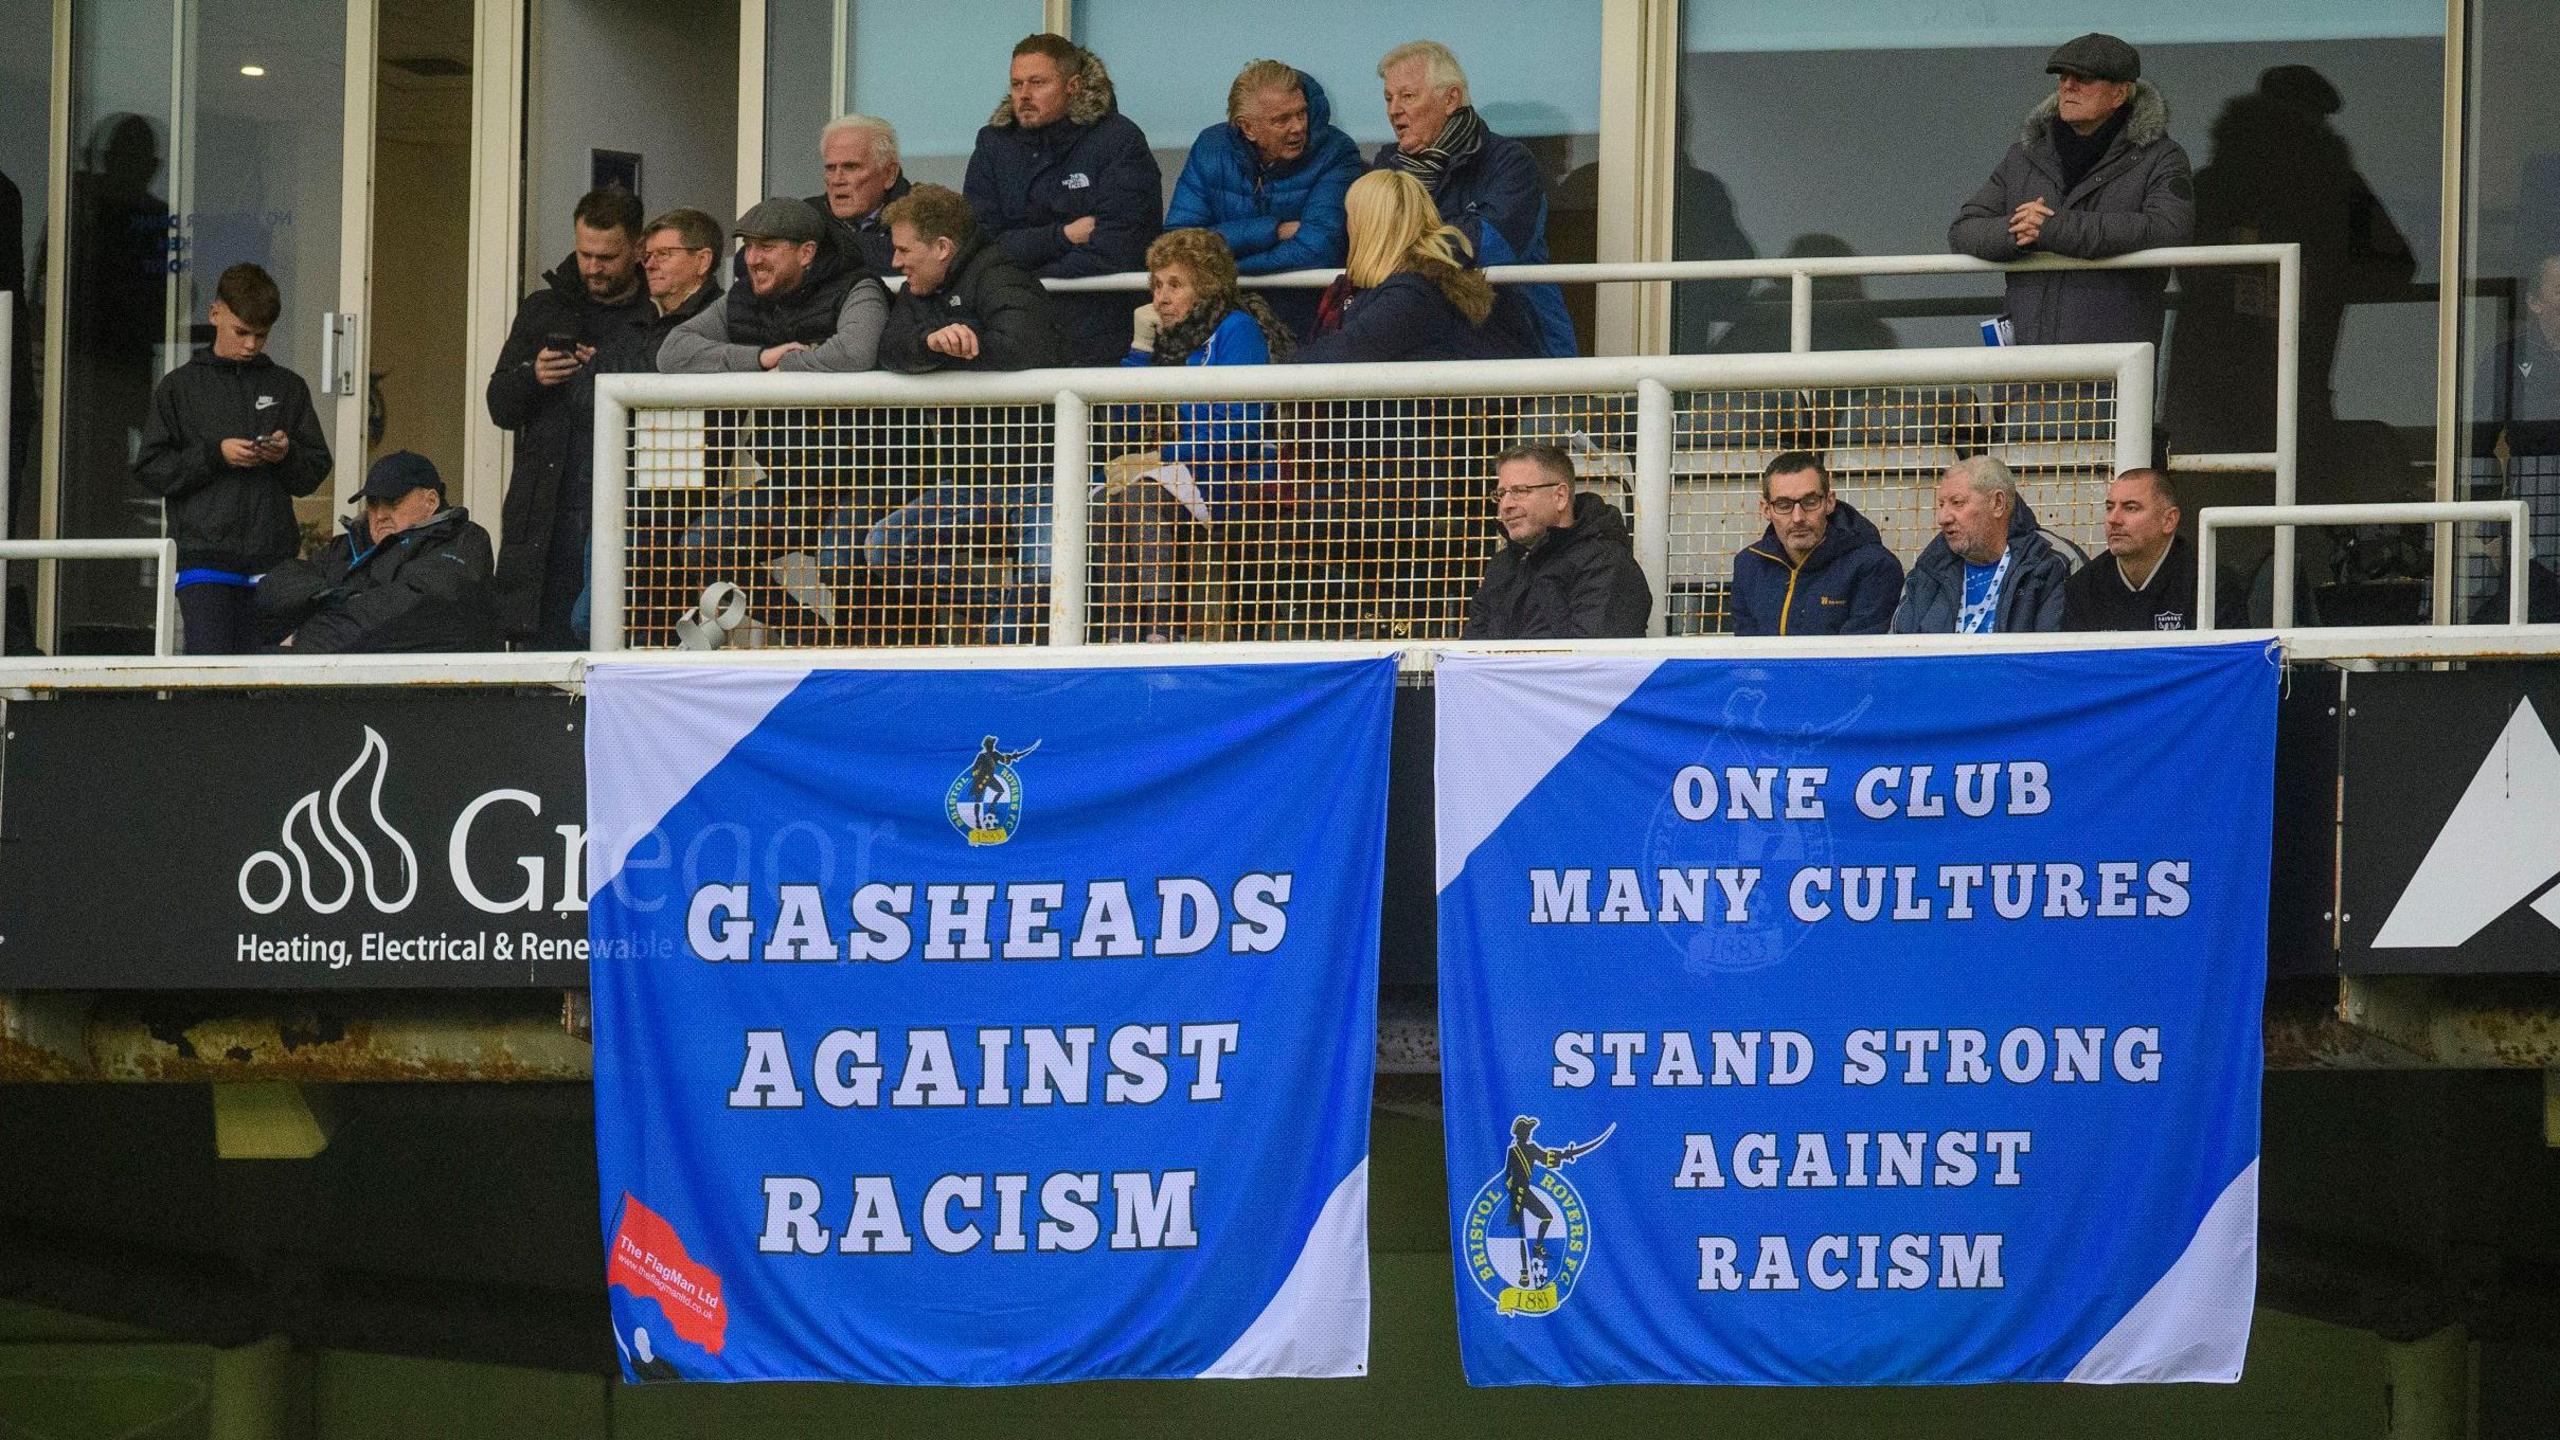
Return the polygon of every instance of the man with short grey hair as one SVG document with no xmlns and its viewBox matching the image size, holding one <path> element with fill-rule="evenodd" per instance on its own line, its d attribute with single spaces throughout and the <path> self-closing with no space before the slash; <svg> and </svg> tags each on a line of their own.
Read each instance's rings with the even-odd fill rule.
<svg viewBox="0 0 2560 1440">
<path fill-rule="evenodd" d="M 2008 466 L 1992 456 L 1978 454 L 1947 469 L 1936 494 L 1937 535 L 1912 567 L 1891 628 L 1894 633 L 1996 633 L 2051 632 L 2060 628 L 2069 561 L 2044 537 Z"/>
<path fill-rule="evenodd" d="M 820 149 L 824 192 L 806 202 L 829 218 L 856 247 L 867 268 L 875 275 L 885 275 L 892 266 L 892 243 L 880 213 L 888 203 L 904 196 L 912 186 L 902 171 L 897 131 L 886 119 L 849 113 L 830 122 L 822 131 Z"/>
<path fill-rule="evenodd" d="M 1522 142 L 1493 132 L 1478 115 L 1463 71 L 1447 45 L 1420 39 L 1391 49 L 1378 66 L 1394 142 L 1379 148 L 1370 169 L 1400 168 L 1428 189 L 1444 220 L 1468 238 L 1476 265 L 1543 264 L 1548 262 L 1546 179 Z M 1543 353 L 1554 358 L 1579 354 L 1577 337 L 1556 285 L 1519 286 L 1535 316 Z"/>
</svg>

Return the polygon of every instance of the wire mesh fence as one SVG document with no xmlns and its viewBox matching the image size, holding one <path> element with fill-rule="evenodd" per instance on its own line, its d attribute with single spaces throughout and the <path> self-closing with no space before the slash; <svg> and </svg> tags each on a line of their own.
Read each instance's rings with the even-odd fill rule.
<svg viewBox="0 0 2560 1440">
<path fill-rule="evenodd" d="M 1496 456 L 1519 443 L 1551 444 L 1571 457 L 1582 490 L 1606 500 L 1641 535 L 1637 390 L 1602 391 L 1093 403 L 1071 468 L 1085 474 L 1085 523 L 1062 536 L 1053 513 L 1060 432 L 1055 405 L 987 402 L 632 409 L 627 423 L 623 626 L 627 646 L 880 646 L 1046 644 L 1059 545 L 1081 556 L 1084 642 L 1422 640 L 1457 637 L 1484 566 L 1502 542 L 1491 497 Z M 2117 457 L 2117 390 L 2112 381 L 1684 389 L 1672 395 L 1665 516 L 1666 565 L 1654 578 L 1675 635 L 1729 631 L 1726 593 L 1735 552 L 1761 535 L 1760 471 L 1782 449 L 1822 452 L 1842 498 L 1863 511 L 1908 564 L 1934 535 L 1934 491 L 1947 465 L 1985 451 L 2009 462 L 2043 525 L 2088 552 L 2100 543 L 2104 489 Z"/>
</svg>

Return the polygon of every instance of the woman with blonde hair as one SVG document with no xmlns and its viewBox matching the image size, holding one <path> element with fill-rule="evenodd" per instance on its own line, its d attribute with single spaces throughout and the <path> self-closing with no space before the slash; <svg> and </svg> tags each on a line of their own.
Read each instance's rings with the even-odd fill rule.
<svg viewBox="0 0 2560 1440">
<path fill-rule="evenodd" d="M 1474 266 L 1471 248 L 1458 230 L 1444 222 L 1428 192 L 1413 176 L 1396 170 L 1373 170 L 1352 184 L 1346 199 L 1348 250 L 1345 276 L 1350 292 L 1341 304 L 1338 328 L 1324 330 L 1292 358 L 1302 363 L 1525 358 L 1540 354 L 1532 319 L 1517 298 L 1496 290 Z"/>
</svg>

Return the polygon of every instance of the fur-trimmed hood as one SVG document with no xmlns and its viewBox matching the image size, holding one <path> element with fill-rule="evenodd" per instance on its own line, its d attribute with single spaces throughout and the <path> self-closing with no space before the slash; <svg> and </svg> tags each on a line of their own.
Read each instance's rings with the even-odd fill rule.
<svg viewBox="0 0 2560 1440">
<path fill-rule="evenodd" d="M 2166 137 L 2170 121 L 2170 110 L 2165 98 L 2150 82 L 2136 80 L 2133 94 L 2127 103 L 2131 113 L 2123 133 L 2124 140 L 2131 146 L 2145 146 Z M 2019 142 L 2030 147 L 2047 138 L 2047 123 L 2056 117 L 2058 110 L 2058 96 L 2050 93 L 2026 116 Z"/>
<path fill-rule="evenodd" d="M 1116 94 L 1106 68 L 1101 60 L 1089 50 L 1078 47 L 1081 64 L 1081 80 L 1068 104 L 1066 123 L 1079 127 L 1089 127 L 1116 110 Z M 994 128 L 1013 128 L 1017 123 L 1009 93 L 995 108 L 988 123 Z"/>
</svg>

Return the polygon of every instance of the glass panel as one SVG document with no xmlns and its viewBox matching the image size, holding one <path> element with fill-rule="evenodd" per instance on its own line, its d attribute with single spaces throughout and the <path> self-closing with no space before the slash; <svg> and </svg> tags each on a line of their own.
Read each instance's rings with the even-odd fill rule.
<svg viewBox="0 0 2560 1440">
<path fill-rule="evenodd" d="M 337 400 L 319 394 L 320 316 L 338 306 L 344 63 L 342 26 L 317 23 L 297 0 L 194 0 L 152 5 L 81 0 L 73 10 L 73 173 L 67 286 L 61 532 L 72 537 L 161 534 L 161 502 L 132 482 L 131 467 L 155 382 L 211 337 L 205 316 L 222 269 L 245 260 L 267 267 L 284 295 L 284 311 L 270 338 L 270 354 L 311 384 L 322 430 L 334 432 Z M 61 641 L 66 652 L 147 647 L 152 595 L 135 568 L 103 565 L 62 566 Z M 302 505 L 306 525 L 325 522 L 332 505 L 325 491 Z"/>
<path fill-rule="evenodd" d="M 1731 0 L 1686 0 L 1676 247 L 1679 256 L 1946 253 L 1948 225 L 2054 87 L 2043 64 L 2060 41 L 2096 29 L 2132 39 L 2196 170 L 2197 244 L 2296 241 L 2304 247 L 2300 469 L 2302 501 L 2422 496 L 2431 488 L 2443 17 L 2442 0 L 2288 0 L 2237 8 L 2217 1 L 1983 0 L 1918 25 L 1888 0 L 1841 0 L 1812 11 Z M 2178 276 L 2164 348 L 2161 419 L 2173 454 L 2266 450 L 2273 431 L 2273 271 L 2220 270 Z M 1817 288 L 1816 349 L 1980 344 L 1978 324 L 2002 310 L 1998 284 L 1952 278 L 1834 282 Z M 1683 351 L 1786 349 L 1785 286 L 1679 286 L 1676 337 Z M 2305 531 L 2302 571 L 2345 609 L 2406 605 L 2417 595 L 2404 546 L 2354 548 Z M 2270 498 L 2270 477 L 2194 476 L 2185 507 Z M 2256 564 L 2246 531 L 2234 537 L 2235 563 Z"/>
<path fill-rule="evenodd" d="M 2560 621 L 2560 583 L 2554 580 L 2553 557 L 2560 554 L 2560 100 L 2549 80 L 2560 60 L 2560 35 L 2547 0 L 2479 0 L 2470 13 L 2465 275 L 2462 474 L 2456 498 L 2523 498 L 2531 508 L 2536 569 L 2528 606 L 2535 621 Z M 2484 531 L 2487 553 L 2465 587 L 2477 608 L 2504 617 L 2499 535 Z"/>
<path fill-rule="evenodd" d="M 11 536 L 33 536 L 40 475 L 30 458 L 41 453 L 36 436 L 40 417 L 40 378 L 33 362 L 38 340 L 33 328 L 40 312 L 31 295 L 34 273 L 28 262 L 40 252 L 48 206 L 52 8 L 49 0 L 0 0 L 0 33 L 18 37 L 22 43 L 0 48 L 0 291 L 7 291 L 14 325 L 9 353 L 0 359 L 10 377 L 10 442 L 0 457 L 0 473 L 7 477 L 9 501 L 0 523 Z M 10 638 L 21 646 L 29 618 L 24 597 L 32 572 L 24 569 L 10 579 Z"/>
<path fill-rule="evenodd" d="M 961 187 L 977 131 L 1005 94 L 1008 58 L 1013 44 L 1042 27 L 1042 6 L 1024 0 L 938 7 L 872 0 L 767 0 L 766 191 L 807 197 L 819 193 L 817 135 L 830 118 L 829 97 L 840 55 L 845 85 L 844 109 L 888 118 L 899 130 L 903 172 L 912 180 Z"/>
</svg>

